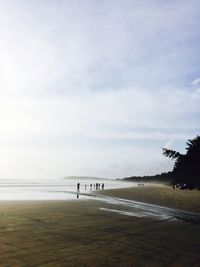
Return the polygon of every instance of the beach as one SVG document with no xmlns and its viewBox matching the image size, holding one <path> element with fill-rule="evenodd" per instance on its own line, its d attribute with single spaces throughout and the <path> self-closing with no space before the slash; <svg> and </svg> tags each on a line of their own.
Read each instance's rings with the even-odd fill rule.
<svg viewBox="0 0 200 267">
<path fill-rule="evenodd" d="M 194 212 L 200 212 L 200 190 L 188 190 L 172 189 L 172 187 L 161 184 L 147 184 L 147 185 L 136 187 L 121 189 L 111 190 L 107 190 L 100 193 L 109 196 L 114 196 L 127 199 L 145 202 L 164 206 Z"/>
<path fill-rule="evenodd" d="M 122 210 L 129 211 L 130 207 L 122 206 L 119 201 L 114 204 L 108 201 L 106 202 L 94 198 L 90 199 L 82 199 L 81 198 L 72 200 L 24 201 L 0 201 L 0 229 L 1 233 L 0 238 L 0 266 L 17 267 L 56 267 L 61 266 L 110 267 L 153 266 L 151 267 L 161 266 L 178 267 L 199 266 L 200 258 L 200 224 L 179 220 L 161 219 L 149 216 L 144 217 L 128 216 L 129 213 L 120 214 L 111 210 Z M 177 191 L 175 193 L 171 187 L 163 186 L 146 186 L 136 188 L 105 190 L 97 193 L 105 194 L 101 197 L 113 197 L 146 202 L 173 208 L 182 208 L 190 212 L 199 212 L 200 191 Z"/>
</svg>

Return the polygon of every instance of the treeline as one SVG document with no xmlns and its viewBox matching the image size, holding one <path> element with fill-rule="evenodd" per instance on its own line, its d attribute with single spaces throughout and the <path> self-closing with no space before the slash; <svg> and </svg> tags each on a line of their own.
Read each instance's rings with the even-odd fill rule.
<svg viewBox="0 0 200 267">
<path fill-rule="evenodd" d="M 186 143 L 186 153 L 182 154 L 176 151 L 164 148 L 163 149 L 163 155 L 170 158 L 176 162 L 174 162 L 173 175 L 173 184 L 175 185 L 179 184 L 183 184 L 189 188 L 191 189 L 194 188 L 199 188 L 200 190 L 200 136 L 196 136 L 195 138 L 190 140 L 190 138 Z"/>
<path fill-rule="evenodd" d="M 169 149 L 163 148 L 163 155 L 170 158 L 174 161 L 174 167 L 172 172 L 162 173 L 157 175 L 149 176 L 137 176 L 127 177 L 123 179 L 128 181 L 143 182 L 158 182 L 169 183 L 173 185 L 177 185 L 183 188 L 187 188 L 191 189 L 196 188 L 200 189 L 200 136 L 196 136 L 195 138 L 187 141 L 186 144 L 186 153 L 182 154 L 176 151 Z"/>
<path fill-rule="evenodd" d="M 156 174 L 158 175 L 146 176 L 136 176 L 126 177 L 122 179 L 124 180 L 134 182 L 142 183 L 145 182 L 150 183 L 155 182 L 159 182 L 167 184 L 172 184 L 173 182 L 173 172 L 164 172 L 166 173 Z"/>
</svg>

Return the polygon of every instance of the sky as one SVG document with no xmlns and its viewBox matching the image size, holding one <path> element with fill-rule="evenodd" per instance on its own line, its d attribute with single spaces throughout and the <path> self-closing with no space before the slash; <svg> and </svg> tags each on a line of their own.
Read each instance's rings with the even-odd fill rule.
<svg viewBox="0 0 200 267">
<path fill-rule="evenodd" d="M 184 153 L 186 140 L 193 138 L 200 133 L 200 1 L 164 0 L 43 0 L 0 0 L 0 178 L 56 178 L 77 175 L 116 178 L 137 175 L 150 175 L 172 170 L 174 162 L 162 156 L 162 146 Z"/>
</svg>

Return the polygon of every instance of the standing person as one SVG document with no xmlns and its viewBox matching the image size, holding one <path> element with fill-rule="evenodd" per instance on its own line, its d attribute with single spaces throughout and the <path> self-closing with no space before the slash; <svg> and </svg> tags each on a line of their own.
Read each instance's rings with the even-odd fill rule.
<svg viewBox="0 0 200 267">
<path fill-rule="evenodd" d="M 77 192 L 80 192 L 80 183 L 78 181 L 77 186 Z"/>
<path fill-rule="evenodd" d="M 77 186 L 77 198 L 79 198 L 80 188 L 80 183 L 78 181 Z"/>
<path fill-rule="evenodd" d="M 90 184 L 90 189 L 92 192 L 92 184 Z"/>
<path fill-rule="evenodd" d="M 104 183 L 102 183 L 102 190 L 104 190 Z"/>
<path fill-rule="evenodd" d="M 85 192 L 87 189 L 87 184 L 85 184 Z"/>
</svg>

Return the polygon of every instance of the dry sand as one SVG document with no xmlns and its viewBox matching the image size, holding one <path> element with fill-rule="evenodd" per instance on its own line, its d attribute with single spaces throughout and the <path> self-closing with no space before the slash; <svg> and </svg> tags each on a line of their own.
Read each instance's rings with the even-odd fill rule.
<svg viewBox="0 0 200 267">
<path fill-rule="evenodd" d="M 114 213 L 110 213 L 99 209 L 101 207 L 112 208 L 111 204 L 101 202 L 93 200 L 81 200 L 81 198 L 73 201 L 66 201 L 4 202 L 0 202 L 0 266 L 7 267 L 59 267 L 63 266 L 90 267 L 129 267 L 133 266 L 140 267 L 162 267 L 166 266 L 173 267 L 195 267 L 199 266 L 200 258 L 200 225 L 182 222 L 158 221 L 148 218 L 139 218 L 126 216 Z M 145 194 L 138 191 L 146 191 L 145 187 L 128 189 L 108 191 L 103 193 L 135 199 L 137 194 L 137 200 L 145 200 Z M 200 198 L 190 190 L 188 194 L 191 194 L 191 198 L 184 193 L 187 201 L 194 198 L 194 206 L 190 203 L 191 210 L 196 210 L 197 206 L 195 203 Z M 159 190 L 165 193 L 168 188 L 162 186 Z M 155 195 L 154 188 L 149 188 L 148 192 L 152 191 L 152 195 Z M 154 196 L 156 198 L 152 202 L 156 200 L 159 204 L 158 197 Z M 159 197 L 161 205 L 163 200 Z M 149 195 L 146 199 L 150 199 Z"/>
</svg>

